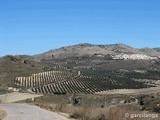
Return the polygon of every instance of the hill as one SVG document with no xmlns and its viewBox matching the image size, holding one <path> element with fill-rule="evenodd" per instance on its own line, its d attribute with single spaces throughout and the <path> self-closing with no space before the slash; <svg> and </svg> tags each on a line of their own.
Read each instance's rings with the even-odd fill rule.
<svg viewBox="0 0 160 120">
<path fill-rule="evenodd" d="M 160 52 L 154 49 L 149 48 L 137 49 L 123 44 L 103 45 L 97 45 L 84 43 L 76 45 L 64 47 L 58 49 L 54 49 L 44 53 L 35 56 L 19 55 L 14 56 L 8 55 L 0 58 L 0 72 L 2 73 L 0 77 L 0 85 L 15 86 L 19 86 L 23 88 L 30 88 L 33 92 L 48 93 L 56 93 L 63 92 L 61 93 L 72 92 L 79 92 L 83 86 L 86 90 L 82 89 L 83 93 L 93 93 L 96 91 L 101 91 L 110 89 L 135 88 L 143 88 L 152 86 L 156 85 L 149 85 L 144 82 L 135 81 L 134 79 L 150 79 L 149 84 L 151 81 L 151 79 L 155 81 L 159 79 L 159 71 L 160 63 L 159 59 L 154 59 L 148 56 L 159 56 Z M 93 86 L 88 90 L 88 87 L 91 85 Z M 134 71 L 142 71 L 142 73 L 136 72 Z M 63 90 L 59 90 L 60 85 Z M 137 59 L 132 59 L 133 57 L 137 57 Z M 133 83 L 136 86 L 132 86 Z M 49 91 L 44 91 L 50 89 Z"/>
<path fill-rule="evenodd" d="M 134 113 L 136 107 L 137 111 L 143 107 L 143 110 L 150 110 L 156 112 L 160 109 L 156 106 L 159 105 L 160 94 L 158 92 L 160 84 L 160 59 L 157 58 L 160 56 L 160 48 L 143 48 L 139 49 L 128 46 L 123 44 L 103 45 L 96 45 L 84 43 L 76 45 L 64 47 L 58 49 L 54 49 L 44 53 L 37 55 L 33 56 L 23 55 L 18 55 L 14 56 L 8 55 L 0 58 L 0 74 L 1 72 L 0 81 L 0 94 L 3 94 L 7 91 L 3 89 L 5 86 L 9 86 L 19 88 L 20 92 L 27 92 L 43 94 L 43 97 L 35 98 L 34 103 L 31 98 L 26 100 L 18 102 L 33 103 L 37 106 L 44 107 L 50 110 L 58 110 L 62 112 L 62 109 L 66 109 L 68 112 L 68 107 L 76 107 L 75 111 L 80 111 L 81 107 L 85 107 L 84 111 L 86 112 L 86 107 L 93 112 L 97 107 L 97 116 L 104 110 L 106 115 L 106 111 L 104 108 L 112 106 L 111 111 L 114 105 L 116 108 L 119 105 L 125 108 L 134 109 L 131 113 Z M 56 103 L 55 109 L 51 106 Z M 121 95 L 127 93 L 134 93 L 127 95 Z M 151 94 L 146 96 L 141 94 Z M 128 109 L 122 114 L 124 115 Z M 144 105 L 142 106 L 140 100 Z M 111 117 L 115 115 L 116 111 Z M 154 95 L 149 93 L 153 93 L 154 91 Z M 110 96 L 109 93 L 113 93 Z M 134 105 L 131 108 L 130 105 Z M 95 117 L 96 120 L 99 117 Z M 77 116 L 77 113 L 74 114 Z"/>
<path fill-rule="evenodd" d="M 31 61 L 27 58 L 31 58 L 31 56 L 21 55 L 17 56 L 7 55 L 1 58 L 0 59 L 0 74 L 1 72 L 0 81 L 0 86 L 14 86 L 14 82 L 13 81 L 16 76 L 26 76 L 31 74 L 32 73 L 36 73 L 41 71 L 43 71 L 39 69 L 39 63 L 32 61 Z"/>
<path fill-rule="evenodd" d="M 110 55 L 125 54 L 145 54 L 151 56 L 160 56 L 160 51 L 157 49 L 147 48 L 143 48 L 139 49 L 135 48 L 122 44 L 103 45 L 97 45 L 93 44 L 83 43 L 84 44 L 80 44 L 69 46 L 64 47 L 57 49 L 53 49 L 47 52 L 41 54 L 35 55 L 33 56 L 34 60 L 39 61 L 46 59 L 66 58 L 73 57 L 83 56 L 87 55 L 91 56 L 95 54 L 108 55 L 108 54 Z"/>
<path fill-rule="evenodd" d="M 155 51 L 160 52 L 160 47 L 158 48 L 153 48 Z"/>
</svg>

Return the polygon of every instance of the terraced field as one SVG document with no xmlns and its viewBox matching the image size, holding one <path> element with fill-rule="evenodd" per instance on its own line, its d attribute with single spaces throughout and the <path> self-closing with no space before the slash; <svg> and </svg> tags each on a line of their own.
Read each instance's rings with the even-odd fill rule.
<svg viewBox="0 0 160 120">
<path fill-rule="evenodd" d="M 74 71 L 75 72 L 71 71 L 73 72 L 69 71 L 46 71 L 48 72 L 43 72 L 35 74 L 30 75 L 32 76 L 24 77 L 16 77 L 15 79 L 15 83 L 18 85 L 26 87 L 30 87 L 28 88 L 33 87 L 40 86 L 48 84 L 60 82 L 65 81 L 68 79 L 73 77 L 76 76 L 77 73 Z"/>
<path fill-rule="evenodd" d="M 57 65 L 56 67 L 52 65 L 51 66 L 47 65 L 42 67 L 43 70 L 44 68 L 44 72 L 37 73 L 26 77 L 16 77 L 14 80 L 15 84 L 23 87 L 31 89 L 32 91 L 36 93 L 49 94 L 58 94 L 75 93 L 94 94 L 94 93 L 108 90 L 119 89 L 136 89 L 150 87 L 142 82 L 136 81 L 135 81 L 129 78 L 123 77 L 118 76 L 118 74 L 112 71 L 93 70 L 87 71 L 89 70 L 82 70 L 80 71 L 68 69 L 67 67 L 62 67 Z"/>
</svg>

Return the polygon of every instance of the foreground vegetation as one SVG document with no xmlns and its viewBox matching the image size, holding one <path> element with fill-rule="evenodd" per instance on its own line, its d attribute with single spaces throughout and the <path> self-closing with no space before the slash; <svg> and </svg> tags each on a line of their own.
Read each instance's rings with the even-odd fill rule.
<svg viewBox="0 0 160 120">
<path fill-rule="evenodd" d="M 69 116 L 68 117 L 80 120 L 147 120 L 145 119 L 151 120 L 151 119 L 155 120 L 159 120 L 160 116 L 160 106 L 156 106 L 160 103 L 160 95 L 158 92 L 158 94 L 138 95 L 94 95 L 76 94 L 56 95 L 46 95 L 42 97 L 37 98 L 33 101 L 30 99 L 24 101 L 20 101 L 20 103 L 25 103 L 38 106 L 44 109 L 55 112 L 65 113 Z M 132 115 L 134 114 L 150 114 L 159 115 L 159 118 L 152 116 L 154 118 L 138 118 L 140 117 L 130 118 L 135 116 Z M 133 116 L 127 117 L 125 117 L 126 113 Z M 77 103 L 76 98 L 80 98 L 78 102 Z M 137 99 L 138 101 L 137 103 L 133 98 Z M 143 104 L 140 102 L 143 101 Z"/>
<path fill-rule="evenodd" d="M 6 117 L 7 113 L 2 109 L 0 107 L 0 120 L 2 120 Z"/>
</svg>

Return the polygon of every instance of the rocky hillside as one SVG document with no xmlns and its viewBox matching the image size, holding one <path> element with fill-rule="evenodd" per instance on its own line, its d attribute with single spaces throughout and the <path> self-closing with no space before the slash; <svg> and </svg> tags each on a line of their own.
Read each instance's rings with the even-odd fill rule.
<svg viewBox="0 0 160 120">
<path fill-rule="evenodd" d="M 71 46 L 63 47 L 58 49 L 54 49 L 44 53 L 33 56 L 34 60 L 39 61 L 45 59 L 51 59 L 62 58 L 73 57 L 80 56 L 91 55 L 91 56 L 95 54 L 105 55 L 109 54 L 112 55 L 125 54 L 145 54 L 151 56 L 155 56 L 159 57 L 160 55 L 160 49 L 158 48 L 153 49 L 151 48 L 143 48 L 139 49 L 135 48 L 122 44 L 103 45 L 97 45 L 85 43 L 81 44 L 79 44 Z"/>
<path fill-rule="evenodd" d="M 12 86 L 14 85 L 13 81 L 15 77 L 20 76 L 27 76 L 33 73 L 41 72 L 42 71 L 39 66 L 40 66 L 39 63 L 33 61 L 27 60 L 32 57 L 31 56 L 21 55 L 16 56 L 9 55 L 5 56 L 1 58 L 0 59 L 0 74 L 1 72 L 0 79 L 0 87 L 4 85 L 8 86 Z"/>
</svg>

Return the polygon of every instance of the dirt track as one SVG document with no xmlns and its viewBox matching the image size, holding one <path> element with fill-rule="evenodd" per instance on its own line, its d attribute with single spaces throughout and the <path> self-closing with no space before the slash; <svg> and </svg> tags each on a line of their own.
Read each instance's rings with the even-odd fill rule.
<svg viewBox="0 0 160 120">
<path fill-rule="evenodd" d="M 32 106 L 24 104 L 0 104 L 0 108 L 1 106 L 7 113 L 7 118 L 6 116 L 5 120 L 69 120 L 69 119 L 63 116 L 56 113 L 45 110 L 35 106 Z"/>
<path fill-rule="evenodd" d="M 26 98 L 39 97 L 43 95 L 34 94 L 26 93 L 12 92 L 14 93 L 9 93 L 6 95 L 7 94 L 0 95 L 1 104 L 2 103 L 10 103 L 15 102 L 21 100 L 28 99 Z"/>
<path fill-rule="evenodd" d="M 160 92 L 160 86 L 156 87 L 154 87 L 146 89 L 121 89 L 106 91 L 94 93 L 97 94 L 101 94 L 105 95 L 114 94 L 136 94 L 134 95 L 141 94 L 145 94 L 156 93 Z"/>
</svg>

